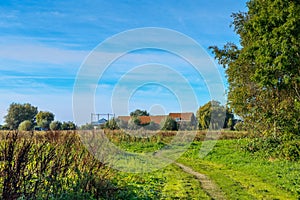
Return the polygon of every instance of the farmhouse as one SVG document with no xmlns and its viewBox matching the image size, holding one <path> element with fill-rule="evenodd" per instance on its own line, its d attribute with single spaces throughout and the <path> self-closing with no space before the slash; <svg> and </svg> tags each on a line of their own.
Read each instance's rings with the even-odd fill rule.
<svg viewBox="0 0 300 200">
<path fill-rule="evenodd" d="M 196 118 L 193 112 L 186 112 L 184 113 L 169 113 L 169 115 L 165 115 L 147 116 L 139 116 L 138 119 L 139 119 L 141 124 L 148 124 L 151 122 L 153 122 L 159 124 L 165 119 L 168 117 L 170 117 L 174 119 L 179 124 L 183 122 L 193 124 L 197 123 L 196 122 Z M 131 118 L 130 116 L 119 116 L 118 119 L 128 123 Z"/>
</svg>

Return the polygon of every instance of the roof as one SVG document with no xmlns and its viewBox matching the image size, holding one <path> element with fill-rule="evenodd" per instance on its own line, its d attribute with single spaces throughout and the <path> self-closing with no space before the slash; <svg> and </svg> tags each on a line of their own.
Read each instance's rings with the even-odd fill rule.
<svg viewBox="0 0 300 200">
<path fill-rule="evenodd" d="M 120 120 L 128 122 L 129 121 L 131 117 L 129 116 L 118 116 L 118 117 Z"/>
<path fill-rule="evenodd" d="M 187 112 L 185 113 L 170 113 L 169 116 L 173 118 L 174 119 L 180 118 L 178 119 L 185 121 L 190 121 L 194 115 L 195 114 L 191 112 Z"/>
<path fill-rule="evenodd" d="M 91 122 L 92 125 L 101 125 L 106 123 L 107 121 L 107 120 L 103 118 L 97 121 Z"/>
<path fill-rule="evenodd" d="M 193 116 L 194 116 L 194 113 L 190 112 L 185 112 L 187 113 L 170 113 L 169 115 L 165 115 L 147 116 L 139 116 L 139 118 L 141 122 L 141 124 L 147 124 L 151 122 L 151 121 L 156 123 L 159 124 L 161 123 L 161 121 L 169 116 L 176 120 L 177 119 L 179 119 L 181 121 L 191 121 Z M 131 118 L 130 116 L 119 116 L 118 118 L 123 121 L 124 121 L 128 122 Z"/>
<path fill-rule="evenodd" d="M 151 121 L 155 123 L 160 124 L 162 120 L 166 118 L 168 116 L 162 115 L 158 115 L 160 116 L 140 116 L 139 118 L 141 122 L 141 124 L 147 124 L 151 122 Z"/>
</svg>

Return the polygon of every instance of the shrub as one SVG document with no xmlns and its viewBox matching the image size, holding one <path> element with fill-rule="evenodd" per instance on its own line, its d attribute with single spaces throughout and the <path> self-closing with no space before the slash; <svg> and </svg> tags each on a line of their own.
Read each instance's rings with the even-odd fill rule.
<svg viewBox="0 0 300 200">
<path fill-rule="evenodd" d="M 61 129 L 64 130 L 76 130 L 76 125 L 72 122 L 68 121 L 70 122 L 63 122 L 61 126 Z"/>
<path fill-rule="evenodd" d="M 61 130 L 62 123 L 58 121 L 54 121 L 50 123 L 50 129 L 53 130 Z"/>
<path fill-rule="evenodd" d="M 234 125 L 233 129 L 237 131 L 246 131 L 246 128 L 243 122 L 238 122 Z"/>
<path fill-rule="evenodd" d="M 118 130 L 119 128 L 117 123 L 115 119 L 114 118 L 110 120 L 105 123 L 104 127 L 111 130 Z"/>
<path fill-rule="evenodd" d="M 287 142 L 282 145 L 281 146 L 280 153 L 281 151 L 281 157 L 288 160 L 295 161 L 299 160 L 300 158 L 300 141 L 298 140 L 294 141 L 291 141 Z"/>
<path fill-rule="evenodd" d="M 32 129 L 32 125 L 31 121 L 27 120 L 26 120 L 22 122 L 21 122 L 18 128 L 18 130 L 23 131 L 28 131 Z"/>
<path fill-rule="evenodd" d="M 171 131 L 178 130 L 178 125 L 176 121 L 172 118 L 168 116 L 165 120 L 163 120 L 161 125 L 162 129 L 163 130 L 167 130 Z"/>
</svg>

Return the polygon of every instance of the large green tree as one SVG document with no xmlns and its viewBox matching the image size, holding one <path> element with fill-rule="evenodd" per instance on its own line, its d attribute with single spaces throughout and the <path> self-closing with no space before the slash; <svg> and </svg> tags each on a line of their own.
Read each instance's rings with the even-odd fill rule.
<svg viewBox="0 0 300 200">
<path fill-rule="evenodd" d="M 300 33 L 300 1 L 280 0 L 251 0 L 247 2 L 248 11 L 244 13 L 240 12 L 233 14 L 233 23 L 234 29 L 240 38 L 240 46 L 228 42 L 222 49 L 215 46 L 210 47 L 213 51 L 220 64 L 225 67 L 229 85 L 228 96 L 229 104 L 236 114 L 242 117 L 249 129 L 253 130 L 257 133 L 263 133 L 266 135 L 281 136 L 288 132 L 298 134 L 300 122 Z"/>
<path fill-rule="evenodd" d="M 212 129 L 216 130 L 224 128 L 232 128 L 233 124 L 229 124 L 229 122 L 233 120 L 233 116 L 232 112 L 228 111 L 230 110 L 221 104 L 220 102 L 212 100 L 200 107 L 197 112 L 198 126 L 198 128 L 202 130 L 207 129 Z"/>
<path fill-rule="evenodd" d="M 7 115 L 4 117 L 6 123 L 9 128 L 9 129 L 14 130 L 18 129 L 20 123 L 26 120 L 28 120 L 32 122 L 34 122 L 35 117 L 38 112 L 38 111 L 37 107 L 35 107 L 28 103 L 23 104 L 17 103 L 14 103 L 10 104 Z"/>
<path fill-rule="evenodd" d="M 136 110 L 130 113 L 131 118 L 132 117 L 145 116 L 149 116 L 149 113 L 145 110 L 136 109 Z"/>
<path fill-rule="evenodd" d="M 51 123 L 54 119 L 54 114 L 50 112 L 46 111 L 41 111 L 36 115 L 36 119 L 37 125 L 45 129 L 49 129 L 50 122 Z"/>
</svg>

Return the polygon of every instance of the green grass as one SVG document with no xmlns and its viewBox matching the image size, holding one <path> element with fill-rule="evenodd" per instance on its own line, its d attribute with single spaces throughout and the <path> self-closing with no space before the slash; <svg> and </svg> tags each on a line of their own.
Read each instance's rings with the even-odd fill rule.
<svg viewBox="0 0 300 200">
<path fill-rule="evenodd" d="M 55 198 L 68 199 L 95 199 L 96 196 L 109 199 L 211 199 L 201 187 L 199 180 L 184 171 L 176 165 L 172 164 L 153 172 L 137 174 L 118 171 L 101 164 L 82 148 L 82 144 L 75 137 L 74 133 L 55 132 L 28 134 L 20 134 L 18 139 L 13 142 L 5 137 L 6 133 L 2 132 L 0 136 L 0 173 L 5 174 L 0 179 L 0 191 L 4 188 L 4 180 L 15 174 L 15 179 L 20 181 L 22 188 L 12 192 L 22 192 L 29 189 L 33 190 L 29 183 L 40 183 L 36 197 L 41 196 L 49 197 L 56 191 Z M 262 152 L 253 154 L 241 149 L 251 139 L 234 139 L 239 134 L 229 133 L 221 137 L 225 140 L 219 140 L 213 149 L 201 160 L 199 152 L 203 143 L 199 141 L 194 141 L 189 148 L 177 161 L 210 178 L 223 192 L 227 199 L 300 199 L 300 162 L 293 162 L 266 157 Z M 163 133 L 147 138 L 141 138 L 128 136 L 122 133 L 112 132 L 107 135 L 113 143 L 120 148 L 129 152 L 139 153 L 154 152 L 165 146 L 174 137 L 174 133 Z M 13 159 L 11 167 L 6 169 L 5 166 L 9 167 L 7 159 L 10 152 L 5 150 L 10 143 L 16 145 L 15 150 L 10 154 Z M 16 172 L 17 161 L 24 163 L 21 174 Z M 30 146 L 27 157 L 23 155 L 27 142 Z M 62 168 L 59 170 L 51 170 L 58 165 Z M 202 132 L 196 139 L 201 141 Z M 19 197 L 25 196 L 18 193 Z M 43 165 L 47 167 L 42 170 Z M 17 177 L 18 173 L 22 177 Z"/>
<path fill-rule="evenodd" d="M 194 142 L 191 146 L 190 150 L 185 153 L 178 161 L 190 166 L 197 171 L 206 174 L 218 184 L 228 197 L 230 199 L 296 199 L 300 198 L 300 163 L 278 160 L 269 160 L 259 156 L 241 150 L 241 146 L 246 142 L 244 138 L 243 140 L 220 140 L 212 151 L 203 159 L 199 159 L 199 151 L 201 147 L 201 142 Z"/>
<path fill-rule="evenodd" d="M 118 185 L 125 188 L 129 188 L 133 193 L 129 194 L 125 192 L 118 195 L 125 199 L 188 199 L 210 199 L 205 192 L 201 189 L 200 182 L 191 175 L 184 172 L 177 166 L 172 164 L 164 168 L 154 172 L 141 174 L 130 174 L 121 172 L 117 172 L 115 177 Z"/>
</svg>

